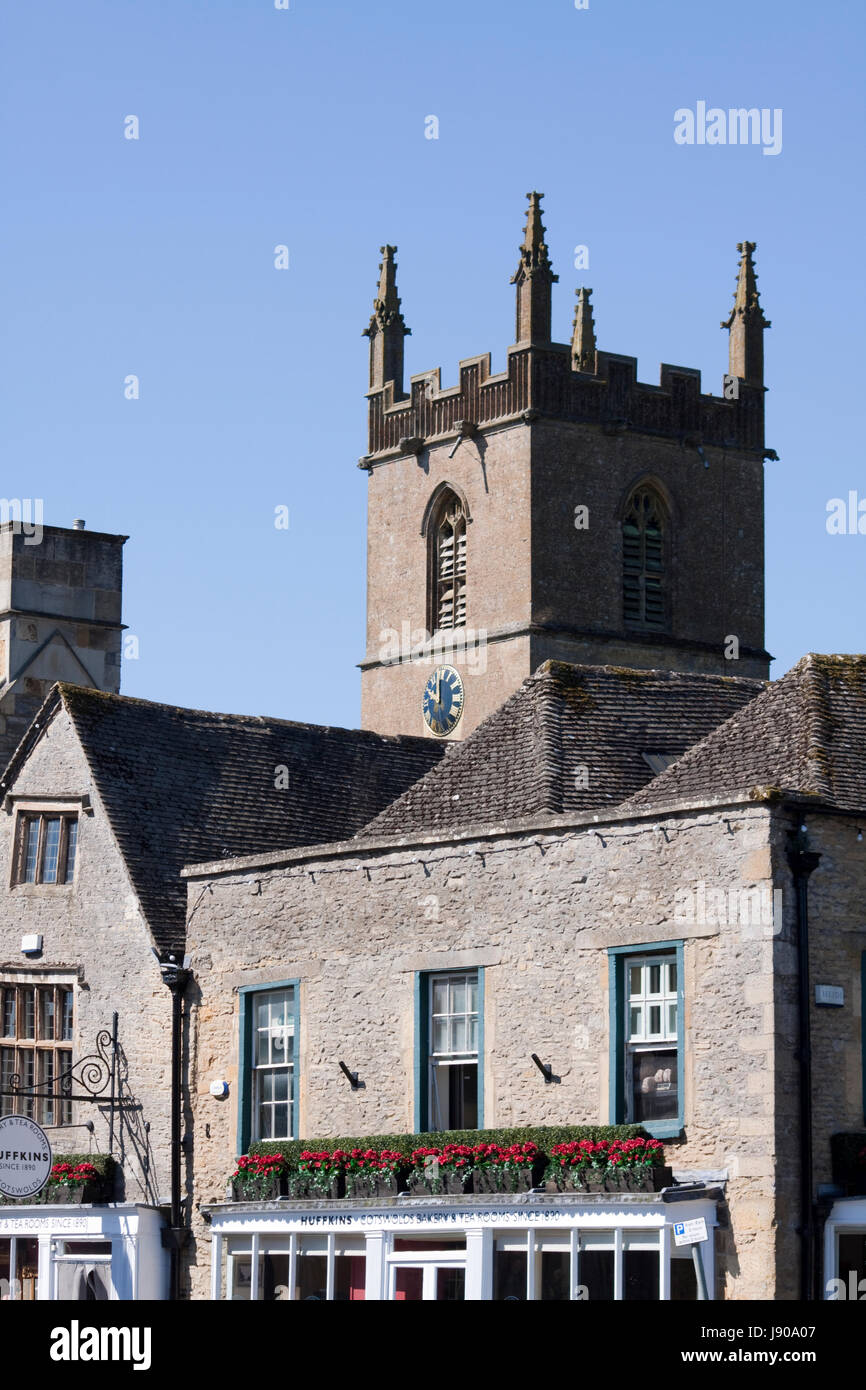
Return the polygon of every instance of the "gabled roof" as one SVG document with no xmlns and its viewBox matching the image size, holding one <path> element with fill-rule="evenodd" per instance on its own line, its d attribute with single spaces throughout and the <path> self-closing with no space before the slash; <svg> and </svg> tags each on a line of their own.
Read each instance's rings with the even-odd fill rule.
<svg viewBox="0 0 866 1390">
<path fill-rule="evenodd" d="M 740 678 L 547 662 L 464 741 L 451 744 L 446 758 L 363 828 L 363 837 L 452 828 L 486 822 L 615 806 L 650 781 L 654 774 L 642 754 L 681 754 L 764 690 L 764 682 Z"/>
<path fill-rule="evenodd" d="M 5 772 L 2 787 L 7 790 L 46 722 L 61 705 L 70 715 L 156 943 L 163 950 L 176 950 L 183 945 L 187 886 L 179 878 L 183 864 L 347 839 L 440 760 L 442 749 L 433 740 L 303 724 L 282 720 L 184 709 L 62 683 L 55 686 Z"/>
<path fill-rule="evenodd" d="M 730 793 L 766 795 L 770 791 L 817 798 L 822 804 L 848 811 L 866 811 L 866 655 L 807 655 L 745 708 L 734 715 L 631 798 L 627 807 L 636 809 Z"/>
</svg>

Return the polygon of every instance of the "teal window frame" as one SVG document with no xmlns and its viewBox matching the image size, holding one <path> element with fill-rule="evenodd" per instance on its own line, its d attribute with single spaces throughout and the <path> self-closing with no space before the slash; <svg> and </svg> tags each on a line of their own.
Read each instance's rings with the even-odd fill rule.
<svg viewBox="0 0 866 1390">
<path fill-rule="evenodd" d="M 676 954 L 677 980 L 677 1041 L 678 1113 L 676 1119 L 653 1122 L 642 1122 L 642 1128 L 655 1139 L 679 1138 L 684 1126 L 685 1097 L 684 1038 L 684 941 L 680 939 L 612 948 L 608 948 L 609 978 L 609 1019 L 610 1041 L 609 1064 L 609 1114 L 612 1125 L 626 1123 L 626 1048 L 625 1025 L 625 961 L 630 958 Z"/>
<path fill-rule="evenodd" d="M 429 1034 L 430 980 L 437 976 L 465 971 L 477 973 L 478 983 L 478 1081 L 477 1085 L 478 1131 L 484 1126 L 484 1043 L 485 967 L 461 966 L 448 969 L 415 972 L 414 986 L 414 1123 L 416 1133 L 431 1132 L 426 1122 L 429 1112 Z"/>
<path fill-rule="evenodd" d="M 293 1139 L 299 1138 L 300 1062 L 300 979 L 288 979 L 239 987 L 239 1037 L 237 1143 L 239 1154 L 246 1154 L 251 1143 L 253 1082 L 252 1047 L 255 995 L 292 988 L 294 992 L 293 1012 L 295 1049 L 293 1064 L 293 1081 L 295 1100 L 293 1107 Z"/>
</svg>

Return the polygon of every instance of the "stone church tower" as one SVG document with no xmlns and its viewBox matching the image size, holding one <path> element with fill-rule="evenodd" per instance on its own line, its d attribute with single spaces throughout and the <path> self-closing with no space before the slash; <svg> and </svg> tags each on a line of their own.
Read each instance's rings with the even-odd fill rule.
<svg viewBox="0 0 866 1390">
<path fill-rule="evenodd" d="M 113 693 L 119 692 L 121 671 L 122 552 L 126 537 L 86 531 L 82 521 L 70 529 L 39 525 L 16 518 L 0 524 L 0 770 L 5 767 L 55 681 L 64 681 Z"/>
<path fill-rule="evenodd" d="M 403 339 L 407 332 L 396 287 L 395 247 L 383 247 L 379 287 L 370 324 L 369 445 L 359 465 L 368 472 L 367 652 L 362 663 L 362 726 L 379 732 L 465 736 L 545 660 L 767 678 L 769 658 L 764 646 L 763 459 L 773 454 L 764 447 L 763 330 L 769 326 L 760 307 L 750 241 L 743 244 L 729 331 L 729 370 L 718 396 L 703 393 L 698 369 L 662 364 L 657 387 L 638 381 L 636 359 L 598 349 L 589 289 L 579 288 L 571 344 L 551 341 L 552 270 L 537 192 L 532 194 L 516 273 L 516 343 L 507 350 L 507 370 L 491 375 L 489 353 L 459 362 L 459 386 L 442 387 L 439 368 L 411 377 L 408 394 L 403 388 Z M 436 666 L 453 667 L 460 679 L 456 725 L 430 729 L 424 718 L 424 688 Z"/>
</svg>

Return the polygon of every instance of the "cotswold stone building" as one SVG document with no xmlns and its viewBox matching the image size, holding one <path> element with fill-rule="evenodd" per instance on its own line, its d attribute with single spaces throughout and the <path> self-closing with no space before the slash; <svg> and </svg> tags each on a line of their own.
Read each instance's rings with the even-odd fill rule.
<svg viewBox="0 0 866 1390">
<path fill-rule="evenodd" d="M 742 242 L 722 393 L 703 395 L 697 371 L 663 365 L 658 388 L 638 382 L 634 360 L 598 350 L 588 289 L 580 289 L 571 345 L 551 341 L 553 274 L 533 193 L 515 281 L 517 338 L 498 377 L 485 357 L 461 363 L 459 386 L 443 389 L 436 372 L 402 384 L 403 320 L 388 246 L 370 324 L 368 622 L 360 732 L 185 710 L 62 682 L 50 692 L 3 775 L 6 872 L 0 918 L 4 1102 L 47 1126 L 57 1152 L 116 1160 L 74 1217 L 53 1202 L 0 1210 L 0 1270 L 18 1297 L 182 1297 L 242 1300 L 621 1300 L 826 1298 L 866 1277 L 864 970 L 866 656 L 809 656 L 771 685 L 763 629 L 763 329 L 750 242 Z M 302 1152 L 436 1150 L 449 1142 L 537 1145 L 512 1179 L 471 1157 L 471 1181 L 420 1159 L 386 1179 L 304 1171 Z M 594 1168 L 575 1184 L 556 1176 L 554 1144 L 663 1143 L 658 1180 Z M 74 1089 L 99 1029 L 110 1103 L 92 1104 Z M 250 1153 L 269 1153 L 278 1173 L 247 1180 Z M 681 1243 L 681 1223 L 698 1222 L 696 1244 Z"/>
</svg>

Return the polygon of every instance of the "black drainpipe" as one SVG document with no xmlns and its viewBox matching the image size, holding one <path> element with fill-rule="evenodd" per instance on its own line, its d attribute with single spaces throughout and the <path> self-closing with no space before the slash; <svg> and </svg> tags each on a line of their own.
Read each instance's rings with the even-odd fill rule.
<svg viewBox="0 0 866 1390">
<path fill-rule="evenodd" d="M 170 1226 L 162 1230 L 162 1244 L 170 1250 L 170 1299 L 178 1302 L 180 1298 L 180 1255 L 190 1232 L 182 1221 L 182 1153 L 181 1119 L 182 1105 L 182 1002 L 190 971 L 177 966 L 173 955 L 167 964 L 160 965 L 164 983 L 168 986 L 172 996 L 170 1091 L 171 1105 L 170 1164 Z"/>
<path fill-rule="evenodd" d="M 802 822 L 787 854 L 793 876 L 796 910 L 798 962 L 798 1033 L 800 1144 L 800 1184 L 801 1300 L 815 1301 L 815 1243 L 813 1186 L 811 1026 L 810 1018 L 811 996 L 809 961 L 808 912 L 808 878 L 820 863 L 820 854 L 806 849 L 806 827 Z"/>
</svg>

